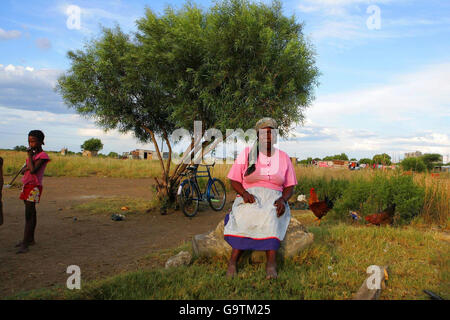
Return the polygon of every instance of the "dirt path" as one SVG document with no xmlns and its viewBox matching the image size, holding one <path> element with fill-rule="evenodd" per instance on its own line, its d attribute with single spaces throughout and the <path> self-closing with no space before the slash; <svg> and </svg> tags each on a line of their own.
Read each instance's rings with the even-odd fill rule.
<svg viewBox="0 0 450 320">
<path fill-rule="evenodd" d="M 16 254 L 15 244 L 22 238 L 24 225 L 24 204 L 18 198 L 20 189 L 3 190 L 3 196 L 5 223 L 0 228 L 0 299 L 22 291 L 65 284 L 68 276 L 66 270 L 69 265 L 78 265 L 81 269 L 82 281 L 102 278 L 126 271 L 150 268 L 156 264 L 153 260 L 144 258 L 157 250 L 171 248 L 191 239 L 193 235 L 210 231 L 225 215 L 234 197 L 227 195 L 227 204 L 223 212 L 217 213 L 204 206 L 194 219 L 186 218 L 181 211 L 171 212 L 164 216 L 154 212 L 146 214 L 129 215 L 125 221 L 115 222 L 110 219 L 110 214 L 95 215 L 75 210 L 73 206 L 88 201 L 96 197 L 113 197 L 152 198 L 151 186 L 153 179 L 77 178 L 49 178 L 44 179 L 44 188 L 42 201 L 37 207 L 38 220 L 36 234 L 36 243 L 27 254 Z"/>
</svg>

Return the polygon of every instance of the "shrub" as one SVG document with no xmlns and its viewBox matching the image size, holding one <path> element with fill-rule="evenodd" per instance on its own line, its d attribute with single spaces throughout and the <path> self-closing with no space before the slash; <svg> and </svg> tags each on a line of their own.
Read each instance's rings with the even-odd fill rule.
<svg viewBox="0 0 450 320">
<path fill-rule="evenodd" d="M 343 193 L 350 183 L 348 180 L 342 179 L 333 179 L 335 178 L 327 179 L 324 177 L 313 178 L 307 177 L 303 177 L 299 182 L 299 184 L 294 188 L 295 199 L 299 194 L 303 194 L 308 197 L 310 193 L 310 190 L 313 186 L 320 199 L 322 199 L 326 196 L 333 201 L 341 197 L 342 197 Z"/>
<path fill-rule="evenodd" d="M 410 223 L 413 218 L 420 214 L 423 207 L 425 192 L 424 188 L 415 184 L 412 176 L 404 176 L 398 173 L 393 175 L 388 175 L 382 173 L 375 175 L 372 180 L 356 179 L 350 183 L 349 187 L 343 192 L 343 196 L 337 200 L 333 211 L 329 214 L 331 219 L 344 220 L 349 220 L 349 210 L 358 211 L 363 217 L 383 210 L 395 203 L 396 205 L 394 220 L 394 225 L 401 225 Z"/>
<path fill-rule="evenodd" d="M 422 172 L 426 170 L 426 166 L 422 159 L 421 158 L 411 157 L 410 158 L 406 158 L 403 160 L 402 160 L 400 164 L 403 170 L 407 171 L 411 171 Z"/>
<path fill-rule="evenodd" d="M 27 151 L 27 147 L 22 145 L 18 146 L 15 146 L 13 150 L 16 151 L 25 151 L 23 152 Z"/>
</svg>

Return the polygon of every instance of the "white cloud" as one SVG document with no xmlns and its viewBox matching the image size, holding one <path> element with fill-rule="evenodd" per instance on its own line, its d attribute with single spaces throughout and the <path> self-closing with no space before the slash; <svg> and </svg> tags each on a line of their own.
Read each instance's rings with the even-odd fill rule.
<svg viewBox="0 0 450 320">
<path fill-rule="evenodd" d="M 450 120 L 450 62 L 426 66 L 420 70 L 397 76 L 391 79 L 387 83 L 360 90 L 327 95 L 318 98 L 306 112 L 305 127 L 297 127 L 288 140 L 280 144 L 291 155 L 305 158 L 309 156 L 320 157 L 345 152 L 350 156 L 371 158 L 374 154 L 386 152 L 397 159 L 403 158 L 404 153 L 418 150 L 422 152 L 437 153 L 444 155 L 450 154 L 450 125 L 441 124 L 445 119 Z"/>
<path fill-rule="evenodd" d="M 450 19 L 445 16 L 438 17 L 432 16 L 416 15 L 404 15 L 400 18 L 396 17 L 392 18 L 392 9 L 394 5 L 408 4 L 409 0 L 302 0 L 297 4 L 296 9 L 306 14 L 319 17 L 320 19 L 316 21 L 313 19 L 307 21 L 313 21 L 311 27 L 310 35 L 315 41 L 334 40 L 341 40 L 345 41 L 345 45 L 341 42 L 334 43 L 330 42 L 333 46 L 341 47 L 346 46 L 353 42 L 355 44 L 366 39 L 382 39 L 424 36 L 440 32 L 448 32 L 449 28 Z M 377 6 L 380 10 L 380 29 L 369 29 L 367 25 L 368 18 L 375 13 L 372 11 L 367 12 L 367 9 L 373 5 Z"/>
<path fill-rule="evenodd" d="M 100 152 L 108 154 L 110 151 L 121 152 L 130 151 L 136 148 L 154 149 L 153 144 L 146 144 L 138 143 L 132 133 L 122 134 L 116 130 L 106 132 L 96 127 L 93 121 L 85 119 L 77 114 L 60 114 L 44 111 L 20 110 L 0 107 L 0 148 L 12 148 L 17 145 L 25 145 L 27 142 L 26 137 L 29 131 L 35 129 L 39 129 L 43 131 L 46 137 L 45 142 L 45 149 L 54 151 L 59 150 L 64 147 L 68 147 L 72 151 L 79 152 L 84 141 L 93 137 L 98 138 L 104 143 L 104 149 Z"/>
<path fill-rule="evenodd" d="M 355 157 L 359 159 L 365 157 L 372 158 L 375 154 L 388 153 L 396 162 L 404 157 L 404 153 L 418 150 L 424 153 L 438 153 L 444 156 L 450 154 L 450 134 L 446 133 L 431 132 L 416 132 L 407 136 L 397 132 L 397 135 L 373 134 L 364 137 L 364 131 L 352 130 L 336 127 L 323 128 L 317 127 L 306 127 L 297 130 L 302 137 L 280 142 L 280 148 L 285 151 L 291 156 L 295 156 L 304 159 L 308 157 L 322 157 L 336 154 L 345 153 L 350 157 Z M 319 135 L 301 133 L 312 128 L 317 132 L 327 132 L 328 134 Z"/>
<path fill-rule="evenodd" d="M 108 2 L 95 3 L 99 6 L 102 6 L 107 9 L 91 7 L 79 6 L 80 10 L 80 27 L 79 31 L 84 34 L 90 36 L 98 31 L 100 24 L 104 26 L 109 26 L 116 23 L 124 30 L 134 27 L 137 19 L 142 16 L 142 10 L 130 13 L 128 7 L 121 4 L 121 0 L 114 3 Z M 68 7 L 72 5 L 72 3 L 65 2 L 60 4 L 57 8 L 58 13 L 68 17 L 67 12 Z"/>
<path fill-rule="evenodd" d="M 331 119 L 334 117 L 341 117 L 353 114 L 364 114 L 370 117 L 377 116 L 381 121 L 388 122 L 403 120 L 406 118 L 417 118 L 417 114 L 434 114 L 437 116 L 450 116 L 450 62 L 428 66 L 418 71 L 398 76 L 392 79 L 386 84 L 382 84 L 367 89 L 327 95 L 319 98 L 314 102 L 313 107 L 306 111 L 308 117 L 315 119 Z"/>
<path fill-rule="evenodd" d="M 0 29 L 0 40 L 8 40 L 15 39 L 21 37 L 21 32 L 17 30 L 13 30 L 7 31 L 1 28 Z"/>
<path fill-rule="evenodd" d="M 53 90 L 62 71 L 55 69 L 38 69 L 28 66 L 16 66 L 10 64 L 6 66 L 0 65 L 0 106 L 18 109 L 51 111 L 58 113 L 68 113 L 67 107 L 63 105 L 61 97 Z"/>
</svg>

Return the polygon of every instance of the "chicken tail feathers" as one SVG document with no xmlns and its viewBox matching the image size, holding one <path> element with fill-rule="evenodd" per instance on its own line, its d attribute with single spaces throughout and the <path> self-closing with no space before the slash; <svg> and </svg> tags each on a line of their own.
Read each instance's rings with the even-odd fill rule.
<svg viewBox="0 0 450 320">
<path fill-rule="evenodd" d="M 327 205 L 328 208 L 331 209 L 333 208 L 334 204 L 334 202 L 326 196 L 325 197 L 325 201 Z"/>
</svg>

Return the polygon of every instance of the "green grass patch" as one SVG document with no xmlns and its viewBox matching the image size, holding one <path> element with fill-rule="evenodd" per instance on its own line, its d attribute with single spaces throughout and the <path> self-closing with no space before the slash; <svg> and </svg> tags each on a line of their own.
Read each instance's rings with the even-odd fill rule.
<svg viewBox="0 0 450 320">
<path fill-rule="evenodd" d="M 168 269 L 160 268 L 118 275 L 105 280 L 83 283 L 81 291 L 71 291 L 58 288 L 52 291 L 42 290 L 19 294 L 13 299 L 34 299 L 38 298 L 53 299 L 269 299 L 350 299 L 367 277 L 366 270 L 369 265 L 388 265 L 390 271 L 386 289 L 381 293 L 381 299 L 428 299 L 423 289 L 434 291 L 446 299 L 450 298 L 449 277 L 449 259 L 448 242 L 440 240 L 436 232 L 418 230 L 411 227 L 400 228 L 386 227 L 367 227 L 353 226 L 341 223 L 335 224 L 329 222 L 318 227 L 310 225 L 309 230 L 315 234 L 315 242 L 297 256 L 280 264 L 278 270 L 279 278 L 275 280 L 265 280 L 265 264 L 242 264 L 236 279 L 229 279 L 225 277 L 227 258 L 195 258 L 190 266 Z M 162 262 L 181 250 L 190 250 L 190 244 L 186 243 L 181 247 L 170 250 L 161 251 L 149 258 L 160 258 Z"/>
</svg>

